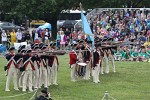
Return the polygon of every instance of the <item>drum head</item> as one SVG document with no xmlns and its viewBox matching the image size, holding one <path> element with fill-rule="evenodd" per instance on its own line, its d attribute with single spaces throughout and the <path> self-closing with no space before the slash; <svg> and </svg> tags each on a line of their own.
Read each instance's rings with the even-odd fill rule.
<svg viewBox="0 0 150 100">
<path fill-rule="evenodd" d="M 88 64 L 84 63 L 78 63 L 78 65 L 82 66 L 86 66 Z"/>
</svg>

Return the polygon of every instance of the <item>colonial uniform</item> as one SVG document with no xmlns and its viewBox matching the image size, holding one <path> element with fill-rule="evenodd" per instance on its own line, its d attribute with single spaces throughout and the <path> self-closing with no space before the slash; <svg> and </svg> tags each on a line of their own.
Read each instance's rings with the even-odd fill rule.
<svg viewBox="0 0 150 100">
<path fill-rule="evenodd" d="M 36 90 L 39 86 L 39 82 L 40 70 L 39 71 L 40 67 L 40 58 L 36 53 L 33 57 L 32 55 L 32 59 L 34 66 L 35 70 L 33 74 L 33 85 Z M 39 47 L 38 46 L 34 46 L 33 49 L 35 52 Z"/>
<path fill-rule="evenodd" d="M 6 54 L 6 58 L 8 61 L 7 66 L 6 64 L 7 70 L 6 68 L 7 72 L 7 76 L 6 85 L 5 91 L 11 91 L 9 89 L 10 81 L 13 75 L 14 79 L 13 77 L 14 83 L 14 88 L 15 90 L 19 90 L 17 84 L 17 67 L 18 69 L 17 64 L 15 60 L 15 54 L 10 52 L 9 54 Z M 16 48 L 12 47 L 9 49 L 10 51 L 15 49 Z"/>
<path fill-rule="evenodd" d="M 97 49 L 95 49 L 93 53 L 93 66 L 91 67 L 93 67 L 92 71 L 93 75 L 93 82 L 96 83 L 101 82 L 99 81 L 99 77 L 100 63 L 100 57 L 99 53 Z"/>
<path fill-rule="evenodd" d="M 84 52 L 84 62 L 88 63 L 87 64 L 86 68 L 85 77 L 86 80 L 90 79 L 90 75 L 91 63 L 91 58 L 92 56 L 91 51 L 89 46 L 87 44 L 86 49 L 87 51 Z"/>
<path fill-rule="evenodd" d="M 35 69 L 34 65 L 31 59 L 33 57 L 29 54 L 25 54 L 27 55 L 24 55 L 23 60 L 23 64 L 24 62 L 23 66 L 24 70 L 23 81 L 23 86 L 22 91 L 25 92 L 27 87 L 27 81 L 29 85 L 29 91 L 33 92 L 31 91 L 33 91 L 32 88 L 32 77 L 33 73 L 32 73 Z M 32 50 L 27 50 L 26 53 L 30 53 L 31 51 Z"/>
<path fill-rule="evenodd" d="M 100 48 L 99 50 L 101 62 L 100 63 L 100 73 L 103 74 L 104 74 L 103 71 L 103 64 L 102 64 L 104 60 L 104 51 Z"/>
<path fill-rule="evenodd" d="M 77 58 L 77 54 L 73 49 L 69 54 L 70 60 L 69 65 L 70 63 L 71 73 L 71 81 L 75 82 L 76 81 L 75 77 L 76 73 L 76 66 Z M 75 45 L 74 44 L 74 46 L 75 46 Z"/>
<path fill-rule="evenodd" d="M 112 48 L 108 49 L 108 58 L 111 62 L 112 64 L 113 72 L 116 72 L 115 67 L 115 60 L 113 54 L 114 56 L 114 53 L 112 49 L 110 49 Z"/>
<path fill-rule="evenodd" d="M 105 65 L 105 73 L 107 73 L 108 75 L 109 71 L 109 67 L 108 56 L 109 56 L 107 48 L 106 48 L 102 51 L 104 51 L 104 60 L 103 58 Z"/>
<path fill-rule="evenodd" d="M 48 81 L 49 79 L 48 83 L 52 83 L 51 82 L 53 78 L 53 83 L 54 85 L 58 85 L 57 82 L 57 75 L 59 62 L 58 61 L 58 57 L 55 55 L 49 55 L 48 60 L 48 64 L 50 67 L 50 75 L 49 73 L 48 78 L 49 76 Z"/>
<path fill-rule="evenodd" d="M 42 86 L 42 84 L 44 83 L 44 86 L 46 88 L 48 87 L 47 80 L 48 78 L 47 75 L 49 75 L 47 74 L 47 58 L 49 57 L 47 55 L 42 55 L 40 56 L 41 63 L 40 64 L 42 64 L 40 65 L 41 67 L 40 67 L 40 80 L 39 80 L 39 87 Z M 41 47 L 41 50 L 43 50 L 47 48 L 47 46 L 46 45 L 44 45 Z M 42 83 L 42 82 L 44 82 Z"/>
<path fill-rule="evenodd" d="M 18 73 L 18 77 L 17 81 L 19 82 L 17 82 L 19 85 L 19 87 L 22 87 L 22 81 L 23 75 L 21 70 L 20 72 L 20 69 L 23 65 L 23 55 L 20 55 L 20 57 L 18 57 L 17 62 L 19 70 L 18 68 L 17 73 Z M 19 53 L 24 53 L 26 51 L 24 50 L 26 46 L 24 45 L 22 46 L 20 46 L 18 52 Z"/>
</svg>

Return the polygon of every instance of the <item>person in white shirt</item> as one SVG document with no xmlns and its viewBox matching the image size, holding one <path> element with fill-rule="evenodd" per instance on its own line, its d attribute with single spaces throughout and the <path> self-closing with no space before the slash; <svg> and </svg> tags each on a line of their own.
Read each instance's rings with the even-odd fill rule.
<svg viewBox="0 0 150 100">
<path fill-rule="evenodd" d="M 20 29 L 19 28 L 16 34 L 16 37 L 19 43 L 22 42 L 22 33 Z"/>
<path fill-rule="evenodd" d="M 2 40 L 2 44 L 5 45 L 7 44 L 7 35 L 5 31 L 6 30 L 2 30 L 2 35 L 1 33 Z"/>
<path fill-rule="evenodd" d="M 38 31 L 36 31 L 35 34 L 34 41 L 37 40 L 39 40 Z"/>
<path fill-rule="evenodd" d="M 48 44 L 49 44 L 49 33 L 48 29 L 45 29 L 45 43 Z"/>
</svg>

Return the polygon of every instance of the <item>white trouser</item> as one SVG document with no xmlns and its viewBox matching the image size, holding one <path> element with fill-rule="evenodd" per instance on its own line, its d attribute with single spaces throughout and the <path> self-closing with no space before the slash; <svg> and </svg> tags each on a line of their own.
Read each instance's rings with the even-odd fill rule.
<svg viewBox="0 0 150 100">
<path fill-rule="evenodd" d="M 38 71 L 40 71 L 36 62 L 34 62 L 35 72 L 34 70 L 33 79 L 33 84 L 34 88 L 38 88 L 39 86 L 39 80 L 40 72 Z"/>
<path fill-rule="evenodd" d="M 41 87 L 44 82 L 44 87 L 47 88 L 48 87 L 47 82 L 48 84 L 47 79 L 47 68 L 42 65 L 41 64 L 40 70 L 40 74 L 39 87 Z"/>
<path fill-rule="evenodd" d="M 50 79 L 50 83 L 53 78 L 53 84 L 57 85 L 57 77 L 58 67 L 57 60 L 55 58 L 51 69 Z"/>
<path fill-rule="evenodd" d="M 19 85 L 19 87 L 22 87 L 23 82 L 22 84 L 23 80 L 22 81 L 23 77 L 23 73 L 24 72 L 20 71 L 20 69 L 17 69 L 17 75 L 18 73 L 17 82 Z M 23 63 L 22 61 L 19 65 L 19 67 L 22 67 Z"/>
<path fill-rule="evenodd" d="M 86 67 L 85 77 L 85 81 L 86 80 L 90 79 L 90 70 L 91 66 L 90 68 L 91 64 L 91 61 L 89 61 Z"/>
<path fill-rule="evenodd" d="M 17 79 L 17 70 L 14 65 L 12 67 L 11 65 L 9 69 L 6 70 L 8 71 L 7 74 L 6 86 L 5 91 L 9 91 L 10 80 L 12 79 L 12 75 L 13 77 L 14 89 L 17 90 L 18 90 Z"/>
<path fill-rule="evenodd" d="M 24 72 L 24 75 L 23 75 L 23 91 L 26 91 L 27 88 L 27 85 L 29 86 L 29 91 L 32 91 L 32 73 L 34 72 L 32 70 L 27 70 Z M 27 84 L 28 83 L 28 84 Z"/>
<path fill-rule="evenodd" d="M 23 83 L 23 76 L 25 72 L 20 72 L 21 76 L 20 74 L 19 81 L 19 87 L 22 87 Z"/>
<path fill-rule="evenodd" d="M 104 57 L 102 55 L 100 58 L 101 61 L 99 62 L 100 66 L 100 74 L 104 74 L 103 69 Z"/>
<path fill-rule="evenodd" d="M 72 64 L 71 67 L 71 81 L 75 81 L 75 77 L 76 71 L 75 72 L 76 68 L 76 64 Z"/>
<path fill-rule="evenodd" d="M 104 58 L 104 62 L 105 64 L 104 65 L 106 66 L 105 71 L 105 73 L 109 73 L 109 67 L 108 58 L 105 54 Z"/>
<path fill-rule="evenodd" d="M 34 73 L 34 85 L 33 83 L 34 87 L 34 88 L 38 88 L 39 84 L 39 75 L 40 77 L 39 73 L 39 69 L 36 69 Z"/>
<path fill-rule="evenodd" d="M 113 55 L 109 55 L 109 57 L 108 57 L 112 64 L 113 72 L 116 72 L 115 68 L 115 64 L 114 61 L 115 63 Z"/>
<path fill-rule="evenodd" d="M 99 73 L 100 67 L 98 63 L 97 66 L 92 70 L 93 72 L 93 82 L 96 83 L 100 82 L 99 79 Z"/>
<path fill-rule="evenodd" d="M 22 85 L 20 80 L 22 73 L 19 68 L 18 70 L 17 68 L 17 83 L 20 88 Z"/>
<path fill-rule="evenodd" d="M 50 86 L 51 84 L 51 80 L 50 82 L 51 76 L 51 71 L 52 67 L 48 66 L 47 69 L 47 85 Z"/>
</svg>

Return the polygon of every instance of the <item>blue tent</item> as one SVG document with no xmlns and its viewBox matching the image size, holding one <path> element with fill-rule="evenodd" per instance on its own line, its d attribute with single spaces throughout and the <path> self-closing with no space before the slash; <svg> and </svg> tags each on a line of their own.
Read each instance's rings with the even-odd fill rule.
<svg viewBox="0 0 150 100">
<path fill-rule="evenodd" d="M 45 24 L 38 27 L 38 29 L 43 29 L 47 28 L 47 29 L 51 30 L 51 24 L 49 23 L 45 23 Z"/>
</svg>

